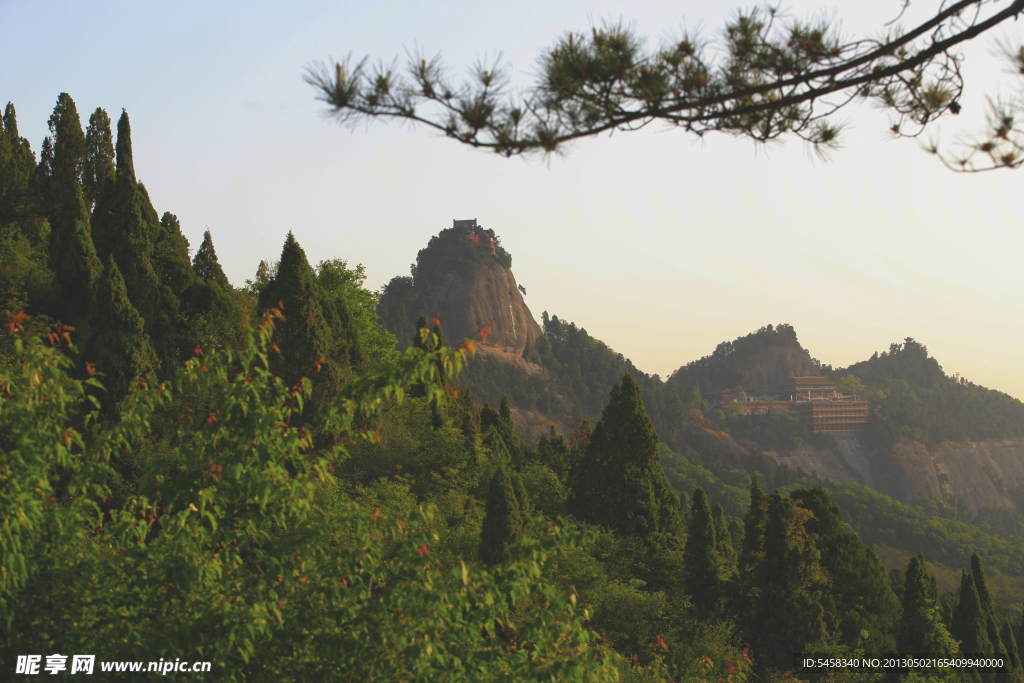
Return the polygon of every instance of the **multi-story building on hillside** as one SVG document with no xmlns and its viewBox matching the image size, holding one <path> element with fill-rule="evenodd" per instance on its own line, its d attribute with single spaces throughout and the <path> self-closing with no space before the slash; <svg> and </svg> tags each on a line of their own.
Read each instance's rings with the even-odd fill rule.
<svg viewBox="0 0 1024 683">
<path fill-rule="evenodd" d="M 711 408 L 739 405 L 746 414 L 786 410 L 801 419 L 811 432 L 860 430 L 868 425 L 869 403 L 853 395 L 845 395 L 838 391 L 836 382 L 826 377 L 793 377 L 791 381 L 781 384 L 775 396 L 752 396 L 745 394 L 737 395 L 728 390 L 720 390 L 707 395 Z"/>
</svg>

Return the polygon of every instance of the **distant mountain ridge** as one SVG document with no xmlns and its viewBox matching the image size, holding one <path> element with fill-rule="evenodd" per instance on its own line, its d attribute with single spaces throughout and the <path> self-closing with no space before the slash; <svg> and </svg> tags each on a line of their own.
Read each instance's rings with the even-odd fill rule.
<svg viewBox="0 0 1024 683">
<path fill-rule="evenodd" d="M 496 405 L 507 395 L 518 427 L 535 438 L 553 426 L 566 435 L 577 417 L 595 421 L 605 406 L 611 387 L 630 373 L 643 389 L 643 401 L 661 440 L 673 450 L 702 463 L 719 463 L 746 469 L 762 452 L 779 463 L 844 482 L 863 483 L 906 503 L 930 497 L 975 513 L 987 509 L 1024 509 L 1024 403 L 945 373 L 924 346 L 910 339 L 849 368 L 835 369 L 816 360 L 800 344 L 795 329 L 787 324 L 768 325 L 734 340 L 720 343 L 711 354 L 681 366 L 666 380 L 642 372 L 628 359 L 571 322 L 544 312 L 539 326 L 526 305 L 511 272 L 511 256 L 500 247 L 500 238 L 472 222 L 460 222 L 436 235 L 418 255 L 410 277 L 395 277 L 385 288 L 378 310 L 382 323 L 407 346 L 419 315 L 439 318 L 446 339 L 453 341 L 469 336 L 482 340 L 481 328 L 488 327 L 487 342 L 458 380 L 481 403 Z M 717 423 L 707 412 L 701 392 L 737 388 L 759 395 L 775 395 L 778 385 L 794 376 L 826 375 L 857 389 L 873 403 L 868 429 L 836 438 L 811 434 L 798 420 L 785 414 L 752 418 L 731 415 Z"/>
</svg>

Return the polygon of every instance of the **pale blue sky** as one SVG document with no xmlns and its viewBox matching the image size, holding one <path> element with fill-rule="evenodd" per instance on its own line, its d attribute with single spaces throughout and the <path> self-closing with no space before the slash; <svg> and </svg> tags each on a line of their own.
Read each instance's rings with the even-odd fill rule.
<svg viewBox="0 0 1024 683">
<path fill-rule="evenodd" d="M 622 18 L 656 40 L 685 25 L 714 36 L 732 6 L 706 2 L 481 2 L 91 3 L 0 0 L 0 100 L 15 102 L 21 132 L 38 152 L 57 94 L 71 93 L 84 120 L 100 105 L 116 120 L 123 106 L 131 116 L 136 168 L 158 212 L 175 212 L 194 247 L 209 226 L 226 274 L 237 285 L 253 275 L 260 260 L 278 256 L 286 231 L 293 230 L 312 262 L 337 257 L 365 265 L 373 288 L 407 272 L 419 248 L 455 218 L 475 218 L 501 236 L 536 319 L 543 309 L 578 323 L 649 372 L 664 375 L 731 339 L 769 323 L 790 322 L 814 357 L 845 366 L 910 335 L 925 344 L 947 371 L 1024 398 L 1024 229 L 1020 209 L 1022 172 L 952 175 L 911 141 L 886 140 L 887 116 L 868 107 L 846 112 L 845 146 L 827 163 L 816 161 L 799 141 L 760 151 L 749 142 L 716 136 L 699 141 L 665 128 L 582 141 L 566 157 L 543 160 L 500 159 L 409 126 L 376 122 L 352 132 L 325 120 L 301 73 L 312 60 L 367 54 L 389 60 L 417 44 L 431 54 L 440 50 L 456 73 L 500 49 L 520 86 L 529 84 L 539 51 L 567 29 L 586 30 L 594 22 Z M 1022 28 L 1012 23 L 967 49 L 964 113 L 934 129 L 945 142 L 978 125 L 986 94 L 1011 93 L 1017 85 L 993 55 L 995 37 L 1021 41 Z M 794 2 L 787 7 L 795 17 L 817 12 L 842 17 L 845 32 L 875 34 L 899 12 L 899 0 L 875 0 L 853 3 Z M 933 3 L 913 3 L 920 17 Z"/>
</svg>

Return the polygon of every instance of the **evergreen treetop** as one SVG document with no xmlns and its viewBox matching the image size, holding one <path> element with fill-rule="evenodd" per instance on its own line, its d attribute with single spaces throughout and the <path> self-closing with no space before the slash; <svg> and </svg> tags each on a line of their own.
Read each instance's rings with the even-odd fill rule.
<svg viewBox="0 0 1024 683">
<path fill-rule="evenodd" d="M 114 177 L 115 171 L 114 159 L 115 155 L 110 119 L 104 108 L 97 108 L 90 117 L 85 139 L 85 151 L 82 172 L 82 183 L 85 202 L 90 209 L 94 204 L 103 186 Z"/>
<path fill-rule="evenodd" d="M 515 540 L 522 526 L 520 501 L 516 497 L 512 479 L 504 466 L 499 465 L 491 479 L 486 500 L 484 516 L 481 529 L 481 540 L 479 550 L 480 560 L 488 565 L 499 563 L 504 555 L 506 546 Z"/>
<path fill-rule="evenodd" d="M 204 233 L 203 241 L 193 260 L 193 267 L 197 276 L 207 281 L 213 282 L 224 288 L 230 287 L 228 281 L 218 261 L 212 240 L 210 230 L 207 229 Z"/>
<path fill-rule="evenodd" d="M 712 512 L 703 488 L 697 487 L 693 494 L 686 542 L 684 548 L 684 561 L 686 569 L 687 589 L 695 605 L 707 610 L 713 609 L 718 598 L 720 588 L 719 573 L 720 558 L 717 550 L 716 531 Z"/>
<path fill-rule="evenodd" d="M 52 223 L 56 222 L 56 218 L 64 199 L 75 190 L 72 186 L 79 184 L 86 150 L 86 142 L 75 103 L 67 93 L 61 93 L 48 123 L 52 139 L 52 156 L 49 167 L 44 169 L 46 177 L 42 179 L 43 199 L 46 205 L 46 212 Z"/>
<path fill-rule="evenodd" d="M 939 606 L 932 592 L 932 578 L 926 573 L 923 556 L 919 555 L 910 559 L 906 572 L 902 599 L 903 613 L 899 625 L 896 638 L 897 651 L 902 654 L 930 654 L 950 656 L 956 653 L 957 644 L 941 621 Z"/>
<path fill-rule="evenodd" d="M 578 516 L 594 524 L 605 526 L 625 535 L 644 536 L 657 532 L 680 533 L 682 528 L 678 507 L 678 497 L 669 484 L 660 463 L 657 437 L 641 399 L 641 390 L 635 379 L 627 374 L 611 391 L 610 400 L 592 434 L 586 451 L 573 482 L 575 511 Z"/>
<path fill-rule="evenodd" d="M 993 645 L 988 636 L 985 611 L 978 594 L 973 574 L 969 572 L 963 572 L 962 576 L 958 603 L 953 612 L 949 630 L 952 637 L 960 642 L 960 652 L 965 655 L 993 655 Z"/>
</svg>

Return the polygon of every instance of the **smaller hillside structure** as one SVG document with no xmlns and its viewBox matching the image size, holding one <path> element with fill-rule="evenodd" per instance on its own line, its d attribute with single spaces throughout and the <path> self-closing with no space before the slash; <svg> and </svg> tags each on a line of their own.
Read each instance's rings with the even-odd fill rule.
<svg viewBox="0 0 1024 683">
<path fill-rule="evenodd" d="M 855 395 L 845 395 L 838 391 L 836 382 L 826 377 L 794 377 L 789 381 L 781 384 L 775 396 L 752 396 L 742 393 L 738 395 L 726 389 L 711 392 L 706 396 L 711 408 L 724 408 L 738 405 L 747 414 L 786 410 L 802 420 L 810 431 L 815 432 L 860 430 L 867 427 L 870 406 L 868 402 L 860 399 Z"/>
</svg>

